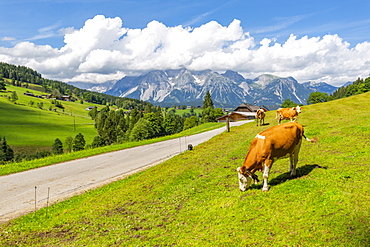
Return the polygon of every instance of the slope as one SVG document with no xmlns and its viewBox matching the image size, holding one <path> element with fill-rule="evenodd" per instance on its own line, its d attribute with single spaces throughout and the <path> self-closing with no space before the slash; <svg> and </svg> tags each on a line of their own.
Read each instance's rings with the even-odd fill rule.
<svg viewBox="0 0 370 247">
<path fill-rule="evenodd" d="M 13 148 L 16 153 L 30 154 L 39 151 L 50 149 L 55 139 L 59 138 L 63 143 L 67 136 L 75 137 L 78 133 L 82 133 L 87 143 L 91 143 L 94 136 L 97 135 L 94 126 L 94 122 L 88 115 L 88 111 L 84 110 L 89 106 L 96 106 L 100 108 L 102 105 L 90 104 L 86 105 L 75 102 L 60 101 L 64 109 L 58 108 L 52 104 L 50 99 L 33 97 L 23 94 L 27 92 L 32 93 L 37 96 L 44 94 L 35 90 L 7 85 L 7 91 L 0 92 L 0 136 L 5 136 L 8 144 Z M 6 97 L 9 97 L 14 90 L 17 93 L 18 99 L 15 104 L 9 101 Z M 30 102 L 34 103 L 30 107 Z"/>
<path fill-rule="evenodd" d="M 5 245 L 30 246 L 167 246 L 171 245 L 190 246 L 370 246 L 370 231 L 368 227 L 370 223 L 370 182 L 369 148 L 370 122 L 368 98 L 369 93 L 343 99 L 304 107 L 297 121 L 305 126 L 305 134 L 310 137 L 316 136 L 320 141 L 316 144 L 304 142 L 301 150 L 296 179 L 289 179 L 288 173 L 289 161 L 285 159 L 275 163 L 269 179 L 271 187 L 270 192 L 261 193 L 261 185 L 254 185 L 244 193 L 238 190 L 235 168 L 241 165 L 249 146 L 251 139 L 260 131 L 276 124 L 274 112 L 268 112 L 266 121 L 269 125 L 257 128 L 253 123 L 234 128 L 187 152 L 154 167 L 125 179 L 15 220 L 0 226 L 0 244 Z"/>
</svg>

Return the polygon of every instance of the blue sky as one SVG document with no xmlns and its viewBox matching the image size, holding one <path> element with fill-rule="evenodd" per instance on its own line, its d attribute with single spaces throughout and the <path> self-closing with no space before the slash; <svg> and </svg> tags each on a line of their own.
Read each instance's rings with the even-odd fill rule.
<svg viewBox="0 0 370 247">
<path fill-rule="evenodd" d="M 67 81 L 80 81 L 100 83 L 130 74 L 141 73 L 146 70 L 174 68 L 184 66 L 194 69 L 203 69 L 208 68 L 218 71 L 232 69 L 251 79 L 261 73 L 271 73 L 280 76 L 293 76 L 301 82 L 309 80 L 325 81 L 334 85 L 339 85 L 351 80 L 367 76 L 370 70 L 366 52 L 370 39 L 370 0 L 334 1 L 285 1 L 267 0 L 255 1 L 237 0 L 229 1 L 209 0 L 205 1 L 183 0 L 177 1 L 159 0 L 137 1 L 101 0 L 82 0 L 78 1 L 66 0 L 49 1 L 45 0 L 0 0 L 0 61 L 29 66 L 37 70 L 47 78 Z M 155 49 L 142 54 L 139 47 L 133 48 L 129 40 L 137 40 L 145 29 L 152 34 L 153 40 L 146 38 L 149 43 L 156 41 Z M 130 67 L 123 61 L 117 60 L 115 64 L 120 64 L 122 68 L 107 69 L 110 63 L 106 57 L 113 59 L 119 57 L 118 52 L 124 57 L 129 54 L 138 54 L 125 59 L 131 59 Z M 177 30 L 181 29 L 185 50 L 180 49 L 177 55 L 174 38 L 166 40 Z M 100 35 L 105 35 L 108 39 L 98 38 L 83 54 L 77 52 L 79 46 Z M 96 25 L 102 24 L 101 31 L 94 34 L 83 31 L 88 29 L 87 20 Z M 131 63 L 151 59 L 150 67 L 143 62 L 137 64 L 137 70 Z M 116 30 L 116 34 L 104 32 L 115 22 L 112 29 Z M 142 49 L 150 49 L 142 36 Z M 176 57 L 170 65 L 162 61 L 172 57 Z M 42 64 L 46 59 L 52 64 L 54 68 L 47 68 L 47 64 Z M 99 54 L 104 61 L 97 64 L 99 59 L 91 60 Z M 213 47 L 197 51 L 194 47 Z M 267 66 L 262 64 L 270 61 L 273 65 Z M 224 63 L 215 63 L 221 57 Z M 329 63 L 336 60 L 340 62 L 333 65 Z M 209 36 L 201 38 L 200 32 Z M 122 40 L 121 45 L 117 46 L 117 40 Z M 133 30 L 142 30 L 140 35 Z M 333 66 L 348 66 L 339 69 Z M 67 35 L 71 43 L 66 42 Z M 347 64 L 342 61 L 353 61 Z M 59 71 L 68 68 L 64 73 Z M 113 40 L 108 40 L 111 34 Z M 188 44 L 194 42 L 193 47 Z M 263 50 L 264 45 L 268 51 Z"/>
</svg>

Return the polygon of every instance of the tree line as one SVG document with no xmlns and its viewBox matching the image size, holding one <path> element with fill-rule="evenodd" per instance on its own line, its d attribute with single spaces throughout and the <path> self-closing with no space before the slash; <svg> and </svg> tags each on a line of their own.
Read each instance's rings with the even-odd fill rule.
<svg viewBox="0 0 370 247">
<path fill-rule="evenodd" d="M 89 113 L 90 117 L 95 121 L 95 125 L 98 135 L 95 137 L 91 146 L 96 147 L 108 145 L 116 143 L 122 143 L 128 141 L 138 141 L 146 139 L 150 139 L 162 136 L 175 134 L 187 129 L 192 128 L 202 123 L 213 122 L 217 121 L 216 119 L 224 114 L 220 108 L 214 108 L 210 93 L 207 91 L 203 104 L 203 109 L 201 114 L 196 115 L 193 109 L 190 109 L 189 113 L 184 114 L 181 116 L 177 114 L 175 109 L 163 108 L 157 106 L 147 105 L 143 111 L 135 108 L 130 111 L 125 111 L 121 109 L 117 110 L 113 110 L 106 106 L 99 111 L 95 106 Z"/>
<path fill-rule="evenodd" d="M 329 95 L 327 93 L 315 92 L 311 93 L 307 101 L 308 104 L 313 104 L 323 102 L 327 102 L 333 100 L 351 96 L 354 95 L 365 93 L 370 91 L 370 77 L 365 78 L 367 79 L 363 79 L 359 78 L 355 81 L 347 86 L 343 86 L 337 89 L 333 94 Z"/>
<path fill-rule="evenodd" d="M 368 77 L 365 79 L 358 78 L 357 80 L 350 84 L 339 88 L 330 95 L 326 93 L 322 93 L 318 91 L 314 92 L 312 92 L 309 96 L 307 100 L 307 104 L 313 104 L 325 102 L 351 96 L 354 95 L 365 93 L 370 91 L 370 77 Z M 282 103 L 281 107 L 286 108 L 293 107 L 300 104 L 298 104 L 289 99 L 287 99 Z"/>
</svg>

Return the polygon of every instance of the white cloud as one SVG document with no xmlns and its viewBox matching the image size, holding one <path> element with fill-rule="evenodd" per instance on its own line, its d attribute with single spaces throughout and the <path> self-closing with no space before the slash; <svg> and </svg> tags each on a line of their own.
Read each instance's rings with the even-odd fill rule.
<svg viewBox="0 0 370 247">
<path fill-rule="evenodd" d="M 349 44 L 337 35 L 327 35 L 323 37 L 298 37 L 292 34 L 284 43 L 277 43 L 275 39 L 264 39 L 257 43 L 242 27 L 239 20 L 234 20 L 227 26 L 223 26 L 213 20 L 197 28 L 193 28 L 180 26 L 168 27 L 157 21 L 151 21 L 144 29 L 131 29 L 123 27 L 121 18 L 108 18 L 98 15 L 86 21 L 83 27 L 77 30 L 71 27 L 58 30 L 64 35 L 65 45 L 59 49 L 46 45 L 39 46 L 29 42 L 20 42 L 12 48 L 0 47 L 0 61 L 28 66 L 40 72 L 46 78 L 64 81 L 86 81 L 98 83 L 106 81 L 119 79 L 125 75 L 136 74 L 155 69 L 176 69 L 184 66 L 193 70 L 211 69 L 222 72 L 228 69 L 237 71 L 248 78 L 253 78 L 263 73 L 268 73 L 280 76 L 292 76 L 302 83 L 309 80 L 324 81 L 338 86 L 348 81 L 353 81 L 360 77 L 367 77 L 369 73 L 370 55 L 370 42 L 359 43 L 351 49 Z"/>
<path fill-rule="evenodd" d="M 3 41 L 15 41 L 16 39 L 12 37 L 1 37 L 0 40 Z"/>
</svg>

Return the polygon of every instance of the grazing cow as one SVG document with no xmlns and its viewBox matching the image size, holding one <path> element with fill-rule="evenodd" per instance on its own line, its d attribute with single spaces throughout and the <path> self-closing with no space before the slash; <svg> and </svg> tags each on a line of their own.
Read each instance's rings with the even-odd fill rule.
<svg viewBox="0 0 370 247">
<path fill-rule="evenodd" d="M 241 191 L 245 191 L 250 185 L 253 179 L 256 184 L 259 182 L 258 177 L 255 173 L 257 171 L 263 172 L 263 186 L 262 191 L 268 191 L 268 176 L 274 162 L 275 161 L 280 158 L 290 158 L 290 174 L 292 177 L 296 175 L 296 167 L 298 160 L 298 156 L 303 137 L 310 142 L 316 142 L 316 137 L 311 140 L 306 137 L 305 138 L 303 126 L 296 122 L 288 122 L 278 126 L 274 126 L 260 133 L 252 140 L 248 154 L 246 156 L 243 166 L 237 168 L 239 183 L 239 187 Z"/>
<path fill-rule="evenodd" d="M 258 121 L 260 122 L 260 126 L 262 126 L 262 121 L 264 126 L 265 122 L 264 124 L 265 112 L 265 110 L 261 108 L 262 109 L 258 109 L 256 113 L 256 122 L 258 127 Z"/>
<path fill-rule="evenodd" d="M 288 108 L 281 108 L 277 109 L 276 113 L 276 117 L 278 120 L 278 124 L 280 124 L 281 120 L 286 119 L 290 119 L 290 121 L 296 121 L 297 118 L 299 113 L 301 113 L 301 107 L 297 105 L 296 107 Z"/>
</svg>

